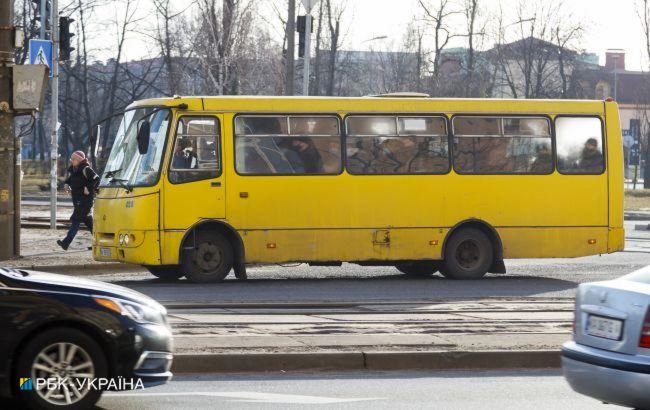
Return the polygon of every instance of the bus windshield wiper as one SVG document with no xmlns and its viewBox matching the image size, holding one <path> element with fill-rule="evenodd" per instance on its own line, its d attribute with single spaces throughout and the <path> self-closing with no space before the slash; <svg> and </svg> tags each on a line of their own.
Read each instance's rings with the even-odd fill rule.
<svg viewBox="0 0 650 410">
<path fill-rule="evenodd" d="M 121 168 L 119 169 L 113 170 L 105 172 L 104 176 L 107 178 L 111 178 L 112 177 L 121 171 L 122 170 Z"/>
<path fill-rule="evenodd" d="M 124 179 L 113 178 L 109 180 L 109 183 L 117 183 L 127 191 L 127 193 L 129 193 L 133 190 L 132 189 L 128 183 L 128 180 Z"/>
</svg>

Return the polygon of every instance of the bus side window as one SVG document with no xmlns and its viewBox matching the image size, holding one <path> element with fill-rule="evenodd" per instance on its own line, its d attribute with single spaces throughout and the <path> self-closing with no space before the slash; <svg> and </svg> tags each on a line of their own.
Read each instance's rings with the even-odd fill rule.
<svg viewBox="0 0 650 410">
<path fill-rule="evenodd" d="M 332 116 L 238 116 L 235 120 L 235 137 L 236 169 L 238 173 L 252 175 L 294 174 L 298 175 L 311 174 L 338 174 L 341 169 L 341 137 L 338 117 Z"/>
<path fill-rule="evenodd" d="M 566 117 L 562 116 L 555 119 L 558 172 L 565 174 L 600 174 L 604 172 L 605 168 L 605 161 L 603 153 L 603 144 L 602 125 L 600 119 L 596 117 Z"/>
<path fill-rule="evenodd" d="M 172 183 L 179 183 L 195 181 L 217 177 L 220 173 L 219 126 L 217 119 L 213 117 L 201 117 L 185 116 L 180 119 L 177 128 L 170 169 L 169 178 Z"/>
<path fill-rule="evenodd" d="M 448 172 L 449 168 L 447 128 L 445 117 L 423 116 L 406 116 L 402 117 L 386 116 L 351 116 L 346 119 L 347 133 L 347 170 L 351 174 L 439 174 Z"/>
<path fill-rule="evenodd" d="M 542 117 L 500 117 L 458 116 L 453 119 L 454 135 L 454 169 L 461 174 L 549 174 L 553 172 L 552 141 L 549 119 Z"/>
</svg>

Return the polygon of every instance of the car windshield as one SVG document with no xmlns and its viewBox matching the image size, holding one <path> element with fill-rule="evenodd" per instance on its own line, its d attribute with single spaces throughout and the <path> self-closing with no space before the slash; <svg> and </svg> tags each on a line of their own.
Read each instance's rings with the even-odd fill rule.
<svg viewBox="0 0 650 410">
<path fill-rule="evenodd" d="M 170 119 L 170 111 L 166 109 L 157 109 L 153 106 L 126 111 L 122 118 L 99 186 L 125 185 L 130 187 L 143 186 L 149 186 L 155 184 L 158 180 L 166 137 Z M 143 156 L 139 153 L 136 135 L 139 123 L 145 118 L 150 122 L 150 141 L 148 150 Z"/>
<path fill-rule="evenodd" d="M 646 284 L 650 284 L 650 267 L 649 267 L 631 273 L 622 277 L 623 280 L 638 282 Z"/>
</svg>

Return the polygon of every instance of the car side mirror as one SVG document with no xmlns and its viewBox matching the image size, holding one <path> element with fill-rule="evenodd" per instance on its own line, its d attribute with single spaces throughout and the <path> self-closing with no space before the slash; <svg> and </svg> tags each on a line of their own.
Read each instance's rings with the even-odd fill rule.
<svg viewBox="0 0 650 410">
<path fill-rule="evenodd" d="M 140 124 L 137 134 L 138 150 L 140 155 L 145 155 L 148 151 L 150 139 L 150 122 L 147 120 L 143 120 Z"/>
</svg>

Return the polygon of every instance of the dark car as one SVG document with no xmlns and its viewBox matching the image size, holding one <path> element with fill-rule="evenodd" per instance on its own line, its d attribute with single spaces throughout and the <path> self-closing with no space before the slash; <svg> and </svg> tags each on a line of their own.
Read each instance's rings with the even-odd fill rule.
<svg viewBox="0 0 650 410">
<path fill-rule="evenodd" d="M 0 396 L 14 398 L 33 408 L 80 409 L 90 407 L 98 401 L 103 390 L 121 390 L 146 387 L 165 383 L 171 379 L 172 338 L 164 307 L 149 297 L 127 288 L 86 279 L 33 271 L 0 268 Z"/>
</svg>

